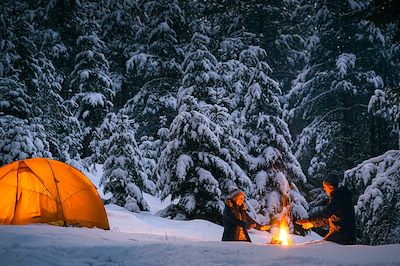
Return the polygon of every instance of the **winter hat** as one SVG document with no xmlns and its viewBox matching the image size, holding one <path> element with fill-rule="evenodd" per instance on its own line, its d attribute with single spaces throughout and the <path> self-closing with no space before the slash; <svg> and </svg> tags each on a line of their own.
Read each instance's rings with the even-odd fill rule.
<svg viewBox="0 0 400 266">
<path fill-rule="evenodd" d="M 335 174 L 331 174 L 329 175 L 322 181 L 329 184 L 336 188 L 338 187 L 339 180 L 338 176 L 334 175 Z"/>
<path fill-rule="evenodd" d="M 240 193 L 244 194 L 245 193 L 236 187 L 231 187 L 229 190 L 229 198 L 231 199 L 240 194 Z"/>
</svg>

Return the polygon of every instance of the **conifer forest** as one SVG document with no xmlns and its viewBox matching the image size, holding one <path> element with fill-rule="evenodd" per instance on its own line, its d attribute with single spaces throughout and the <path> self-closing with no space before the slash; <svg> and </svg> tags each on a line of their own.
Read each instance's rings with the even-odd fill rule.
<svg viewBox="0 0 400 266">
<path fill-rule="evenodd" d="M 102 166 L 101 187 L 109 196 L 104 203 L 113 203 L 133 212 L 150 210 L 142 193 L 147 193 L 172 203 L 159 214 L 164 217 L 184 220 L 203 219 L 220 224 L 226 198 L 233 187 L 245 191 L 248 213 L 260 224 L 270 224 L 281 217 L 284 208 L 288 210 L 291 232 L 302 235 L 305 231 L 292 221 L 306 218 L 321 211 L 329 199 L 322 189 L 322 180 L 329 175 L 338 175 L 340 183 L 351 191 L 355 208 L 358 243 L 373 245 L 400 243 L 400 2 L 393 0 L 81 0 L 1 0 L 0 9 L 0 166 L 19 160 L 35 157 L 52 158 L 69 164 L 80 170 Z"/>
</svg>

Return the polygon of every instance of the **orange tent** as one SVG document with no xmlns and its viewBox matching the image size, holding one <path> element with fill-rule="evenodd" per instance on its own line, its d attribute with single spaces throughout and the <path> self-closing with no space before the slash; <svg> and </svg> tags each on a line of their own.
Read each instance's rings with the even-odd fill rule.
<svg viewBox="0 0 400 266">
<path fill-rule="evenodd" d="M 109 230 L 109 225 L 106 213 L 102 202 L 95 187 L 85 175 L 76 169 L 64 163 L 54 160 L 42 158 L 35 158 L 14 162 L 0 168 L 0 224 L 14 224 L 47 223 L 51 224 L 90 227 L 97 227 Z"/>
</svg>

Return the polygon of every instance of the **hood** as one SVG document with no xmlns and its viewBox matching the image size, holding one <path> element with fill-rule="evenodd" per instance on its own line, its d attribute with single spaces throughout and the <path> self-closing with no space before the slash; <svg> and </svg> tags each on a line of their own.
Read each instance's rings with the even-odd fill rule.
<svg viewBox="0 0 400 266">
<path fill-rule="evenodd" d="M 225 200 L 225 204 L 230 208 L 237 207 L 241 209 L 242 210 L 247 210 L 245 203 L 244 202 L 241 206 L 237 206 L 233 201 L 231 198 L 227 197 Z"/>
</svg>

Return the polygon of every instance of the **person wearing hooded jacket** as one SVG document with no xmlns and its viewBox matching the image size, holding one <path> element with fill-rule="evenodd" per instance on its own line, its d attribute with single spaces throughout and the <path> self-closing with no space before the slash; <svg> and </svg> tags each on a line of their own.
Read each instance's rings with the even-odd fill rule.
<svg viewBox="0 0 400 266">
<path fill-rule="evenodd" d="M 345 245 L 355 244 L 355 213 L 352 201 L 352 193 L 345 187 L 338 187 L 338 177 L 330 174 L 323 182 L 323 188 L 330 199 L 328 204 L 324 211 L 318 216 L 307 219 L 302 219 L 295 222 L 307 230 L 316 227 L 321 227 L 329 225 L 329 233 L 323 238 L 325 240 Z"/>
<path fill-rule="evenodd" d="M 225 203 L 225 208 L 223 214 L 223 222 L 224 230 L 222 238 L 222 241 L 241 241 L 252 242 L 248 234 L 248 230 L 253 228 L 264 231 L 271 229 L 267 224 L 263 226 L 257 223 L 247 214 L 246 207 L 244 200 L 245 196 L 244 192 L 236 188 L 231 191 L 230 195 L 226 198 Z"/>
</svg>

